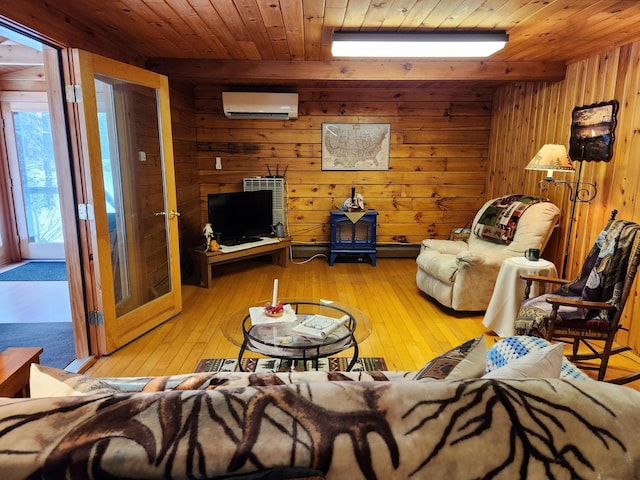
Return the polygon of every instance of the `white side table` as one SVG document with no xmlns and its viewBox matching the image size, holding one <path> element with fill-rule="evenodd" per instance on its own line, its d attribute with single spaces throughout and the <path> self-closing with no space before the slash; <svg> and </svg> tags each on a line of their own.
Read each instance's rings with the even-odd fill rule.
<svg viewBox="0 0 640 480">
<path fill-rule="evenodd" d="M 496 282 L 493 293 L 482 323 L 486 327 L 492 330 L 500 337 L 514 336 L 514 323 L 524 296 L 526 282 L 519 278 L 521 274 L 537 275 L 554 277 L 558 276 L 555 265 L 551 262 L 543 259 L 534 262 L 522 257 L 514 257 L 503 260 Z M 537 296 L 545 292 L 546 285 L 542 288 L 539 282 L 534 282 L 530 296 Z"/>
</svg>

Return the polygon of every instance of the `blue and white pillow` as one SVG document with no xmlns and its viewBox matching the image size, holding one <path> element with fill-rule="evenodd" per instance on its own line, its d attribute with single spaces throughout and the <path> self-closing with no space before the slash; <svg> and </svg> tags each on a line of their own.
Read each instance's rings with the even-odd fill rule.
<svg viewBox="0 0 640 480">
<path fill-rule="evenodd" d="M 519 358 L 534 350 L 538 350 L 550 346 L 550 342 L 542 338 L 531 336 L 514 336 L 507 337 L 495 343 L 487 352 L 486 374 L 507 364 L 514 359 Z M 565 358 L 563 356 L 560 378 L 567 379 L 589 380 L 590 378 Z"/>
</svg>

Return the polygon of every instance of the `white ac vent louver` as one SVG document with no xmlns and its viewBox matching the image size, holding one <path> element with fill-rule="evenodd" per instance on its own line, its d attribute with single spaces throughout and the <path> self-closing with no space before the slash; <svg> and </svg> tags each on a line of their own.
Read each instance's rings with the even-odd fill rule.
<svg viewBox="0 0 640 480">
<path fill-rule="evenodd" d="M 273 195 L 273 223 L 274 225 L 281 222 L 287 231 L 287 222 L 288 224 L 286 200 L 286 186 L 284 178 L 274 178 L 255 177 L 251 178 L 243 178 L 243 187 L 244 191 L 271 190 Z"/>
<path fill-rule="evenodd" d="M 290 120 L 298 118 L 298 93 L 272 93 L 250 92 L 223 92 L 222 97 L 224 114 L 229 118 L 236 119 L 275 119 Z"/>
</svg>

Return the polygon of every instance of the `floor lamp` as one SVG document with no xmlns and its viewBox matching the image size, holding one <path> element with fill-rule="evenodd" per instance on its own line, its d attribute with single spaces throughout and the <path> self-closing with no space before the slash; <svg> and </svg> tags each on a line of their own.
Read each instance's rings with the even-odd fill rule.
<svg viewBox="0 0 640 480">
<path fill-rule="evenodd" d="M 569 190 L 569 198 L 571 202 L 570 216 L 567 234 L 565 242 L 563 262 L 561 277 L 565 278 L 568 259 L 568 252 L 573 226 L 576 206 L 578 202 L 588 203 L 594 199 L 597 193 L 596 183 L 580 182 L 584 155 L 585 146 L 581 145 L 581 158 L 577 181 L 573 182 L 562 180 L 555 180 L 553 177 L 553 171 L 564 172 L 576 172 L 572 164 L 564 145 L 550 144 L 545 144 L 525 168 L 527 170 L 542 170 L 547 172 L 547 176 L 539 182 L 542 189 L 546 189 L 549 183 L 556 185 L 566 185 Z"/>
</svg>

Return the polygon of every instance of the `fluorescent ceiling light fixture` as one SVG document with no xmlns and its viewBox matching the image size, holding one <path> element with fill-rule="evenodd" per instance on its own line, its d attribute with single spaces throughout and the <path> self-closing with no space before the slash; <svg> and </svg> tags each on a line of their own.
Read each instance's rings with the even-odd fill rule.
<svg viewBox="0 0 640 480">
<path fill-rule="evenodd" d="M 375 33 L 359 32 L 335 32 L 332 38 L 332 56 L 337 57 L 410 57 L 433 58 L 458 57 L 486 57 L 503 48 L 508 40 L 508 35 L 504 32 L 456 32 L 440 33 L 436 32 L 420 33 L 402 33 L 380 32 Z"/>
</svg>

